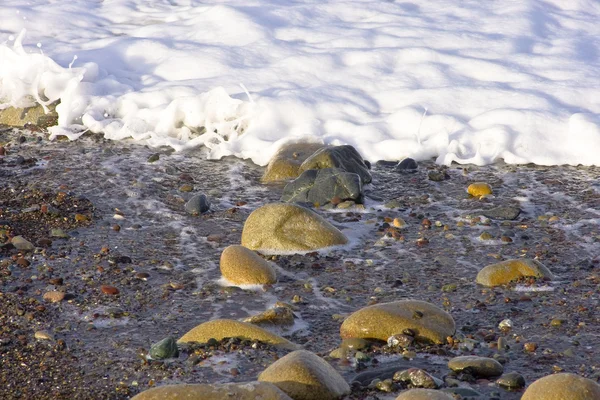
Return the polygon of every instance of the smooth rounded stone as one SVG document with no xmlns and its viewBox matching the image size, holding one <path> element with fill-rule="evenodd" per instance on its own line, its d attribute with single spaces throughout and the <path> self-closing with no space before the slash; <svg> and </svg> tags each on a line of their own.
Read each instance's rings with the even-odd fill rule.
<svg viewBox="0 0 600 400">
<path fill-rule="evenodd" d="M 231 245 L 222 252 L 220 260 L 220 267 L 221 273 L 225 279 L 234 284 L 272 284 L 276 282 L 276 273 L 273 267 L 268 262 L 251 250 L 243 246 L 237 245 Z"/>
<path fill-rule="evenodd" d="M 401 393 L 395 400 L 454 400 L 454 397 L 440 391 L 432 389 L 411 389 Z"/>
<path fill-rule="evenodd" d="M 313 353 L 305 350 L 297 350 L 283 357 L 272 364 L 258 376 L 258 380 L 273 383 L 295 400 L 330 400 L 339 399 L 350 392 L 350 387 L 341 375 L 328 363 Z"/>
<path fill-rule="evenodd" d="M 488 398 L 470 387 L 450 387 L 452 388 L 446 388 L 441 390 L 441 391 L 450 395 L 454 398 L 455 394 L 460 399 L 476 399 L 481 398 L 482 400 Z"/>
<path fill-rule="evenodd" d="M 511 372 L 504 374 L 495 381 L 500 386 L 510 389 L 519 389 L 525 387 L 526 383 L 524 377 L 520 374 L 516 372 Z"/>
<path fill-rule="evenodd" d="M 399 163 L 395 166 L 395 170 L 397 171 L 404 172 L 416 172 L 418 166 L 415 160 L 411 158 L 405 158 Z"/>
<path fill-rule="evenodd" d="M 414 332 L 416 341 L 429 342 L 441 344 L 446 342 L 447 338 L 455 333 L 455 323 L 451 315 L 432 304 L 423 301 L 413 300 L 403 300 L 394 302 L 378 304 L 366 307 L 355 312 L 344 321 L 340 329 L 341 338 L 349 338 L 353 337 L 386 341 L 391 336 L 402 333 L 408 329 Z"/>
<path fill-rule="evenodd" d="M 247 383 L 209 384 L 184 384 L 163 386 L 149 389 L 133 397 L 132 400 L 230 400 L 234 399 L 239 400 L 293 400 L 273 384 L 266 382 L 249 382 Z"/>
<path fill-rule="evenodd" d="M 189 199 L 185 206 L 185 210 L 190 214 L 194 215 L 198 215 L 207 212 L 210 208 L 210 202 L 205 194 L 198 194 Z"/>
<path fill-rule="evenodd" d="M 553 375 L 545 376 L 535 381 L 530 385 L 522 396 L 521 400 L 593 400 L 600 399 L 600 385 L 589 379 L 570 373 L 560 373 Z"/>
<path fill-rule="evenodd" d="M 5 125 L 19 127 L 24 127 L 29 124 L 35 125 L 44 128 L 56 125 L 58 118 L 55 108 L 57 103 L 48 104 L 48 113 L 39 103 L 31 107 L 19 108 L 10 107 L 0 110 L 0 125 Z"/>
<path fill-rule="evenodd" d="M 66 294 L 64 292 L 56 291 L 50 291 L 43 294 L 43 299 L 48 302 L 52 303 L 56 303 L 61 301 L 65 298 Z"/>
<path fill-rule="evenodd" d="M 486 266 L 477 275 L 476 282 L 485 286 L 491 287 L 506 284 L 524 277 L 544 277 L 551 280 L 555 278 L 550 271 L 538 261 L 531 259 L 515 259 L 501 262 Z"/>
<path fill-rule="evenodd" d="M 243 321 L 249 323 L 257 325 L 286 326 L 290 326 L 294 324 L 294 315 L 292 310 L 288 307 L 274 307 L 263 312 L 257 315 L 252 316 L 244 319 Z"/>
<path fill-rule="evenodd" d="M 35 339 L 40 340 L 53 340 L 53 335 L 49 332 L 45 330 L 38 330 L 40 331 L 36 331 L 34 334 Z"/>
<path fill-rule="evenodd" d="M 175 338 L 169 336 L 152 345 L 149 351 L 150 357 L 155 360 L 161 360 L 171 358 L 175 358 L 179 356 L 179 352 Z"/>
<path fill-rule="evenodd" d="M 363 199 L 362 186 L 360 178 L 357 174 L 344 171 L 338 168 L 317 169 L 304 171 L 299 177 L 285 186 L 281 200 L 287 202 L 307 202 L 313 204 L 324 205 L 330 203 L 334 198 L 339 203 L 346 200 L 351 200 L 357 203 L 362 203 Z"/>
<path fill-rule="evenodd" d="M 478 377 L 492 377 L 501 375 L 503 372 L 503 366 L 497 361 L 491 358 L 475 356 L 458 356 L 460 357 L 455 357 L 449 360 L 448 367 L 455 372 L 460 372 L 467 369 L 474 375 Z"/>
<path fill-rule="evenodd" d="M 363 184 L 371 182 L 372 178 L 367 166 L 361 156 L 355 148 L 349 145 L 342 145 L 344 146 L 324 147 L 318 150 L 304 161 L 299 168 L 299 172 L 301 173 L 307 170 L 316 169 L 335 168 L 339 168 L 347 172 L 355 173 L 359 175 Z"/>
<path fill-rule="evenodd" d="M 11 240 L 12 245 L 18 250 L 29 251 L 35 250 L 35 246 L 30 242 L 24 238 L 25 237 L 18 235 L 20 236 L 14 236 Z"/>
<path fill-rule="evenodd" d="M 245 247 L 265 253 L 287 253 L 311 251 L 333 246 L 346 244 L 348 240 L 340 231 L 322 217 L 313 211 L 297 205 L 281 203 L 272 203 L 261 207 L 252 212 L 247 219 L 243 228 L 241 243 Z"/>
<path fill-rule="evenodd" d="M 369 342 L 366 340 L 359 338 L 347 338 L 349 339 L 345 339 L 341 342 L 339 347 L 342 349 L 351 350 L 361 350 L 366 348 L 369 346 Z"/>
<path fill-rule="evenodd" d="M 488 195 L 490 195 L 493 193 L 492 188 L 490 185 L 484 182 L 475 182 L 477 183 L 473 183 L 468 186 L 467 191 L 471 196 L 476 197 L 480 197 Z"/>
<path fill-rule="evenodd" d="M 310 156 L 315 152 L 325 146 L 321 144 L 311 143 L 289 143 L 282 146 L 271 159 L 262 178 L 263 183 L 275 182 L 293 179 L 300 175 L 299 169 L 301 164 Z"/>
<path fill-rule="evenodd" d="M 449 175 L 446 172 L 442 171 L 430 171 L 428 174 L 428 179 L 432 181 L 439 182 L 449 179 Z"/>
<path fill-rule="evenodd" d="M 300 346 L 255 325 L 249 323 L 226 319 L 220 319 L 206 322 L 199 325 L 189 331 L 178 340 L 178 343 L 186 343 L 190 342 L 207 343 L 211 338 L 219 341 L 225 338 L 238 338 L 251 341 L 255 340 L 288 349 L 297 350 Z"/>
<path fill-rule="evenodd" d="M 521 214 L 521 209 L 517 207 L 504 206 L 500 206 L 490 209 L 481 211 L 481 214 L 488 218 L 492 219 L 501 220 L 514 220 Z"/>
</svg>

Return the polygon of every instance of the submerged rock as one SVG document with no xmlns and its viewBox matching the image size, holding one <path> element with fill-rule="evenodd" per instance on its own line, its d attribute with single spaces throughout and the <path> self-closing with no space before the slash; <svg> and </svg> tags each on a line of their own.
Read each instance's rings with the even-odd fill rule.
<svg viewBox="0 0 600 400">
<path fill-rule="evenodd" d="M 318 150 L 301 164 L 299 171 L 302 172 L 313 169 L 339 168 L 347 172 L 355 173 L 359 175 L 363 184 L 371 182 L 372 178 L 367 166 L 362 158 L 356 149 L 348 144 L 343 146 L 325 147 Z"/>
<path fill-rule="evenodd" d="M 299 169 L 301 164 L 316 151 L 325 145 L 313 143 L 291 143 L 282 146 L 273 157 L 270 161 L 262 178 L 262 183 L 267 183 L 287 180 L 297 178 L 300 173 Z"/>
<path fill-rule="evenodd" d="M 340 329 L 341 338 L 348 338 L 353 337 L 386 341 L 391 336 L 410 330 L 417 341 L 431 342 L 439 344 L 445 343 L 447 338 L 455 333 L 455 323 L 451 315 L 432 304 L 423 301 L 413 300 L 403 300 L 394 302 L 378 304 L 366 307 L 350 315 L 343 323 Z"/>
<path fill-rule="evenodd" d="M 499 378 L 496 381 L 497 384 L 508 389 L 519 389 L 525 387 L 526 383 L 524 377 L 520 374 L 516 372 L 511 372 L 504 374 Z"/>
<path fill-rule="evenodd" d="M 499 362 L 492 358 L 473 356 L 459 356 L 451 359 L 448 363 L 448 367 L 455 372 L 460 372 L 467 370 L 473 375 L 479 377 L 492 377 L 501 375 L 503 372 L 503 367 Z"/>
<path fill-rule="evenodd" d="M 491 219 L 502 220 L 513 220 L 517 218 L 521 213 L 521 209 L 517 207 L 504 206 L 501 206 L 486 210 L 484 210 L 481 212 L 484 216 Z"/>
<path fill-rule="evenodd" d="M 397 382 L 402 382 L 407 385 L 412 385 L 412 387 L 420 388 L 424 388 L 435 389 L 441 386 L 443 383 L 441 380 L 434 377 L 423 370 L 418 368 L 410 368 L 410 369 L 399 371 L 394 374 L 393 380 Z"/>
<path fill-rule="evenodd" d="M 282 306 L 276 306 L 257 315 L 252 316 L 244 319 L 244 323 L 245 322 L 257 325 L 266 325 L 289 326 L 294 324 L 294 315 L 292 310 L 290 307 Z"/>
<path fill-rule="evenodd" d="M 513 260 L 508 260 L 490 265 L 483 268 L 477 275 L 476 282 L 485 286 L 491 287 L 506 284 L 524 277 L 530 277 L 554 279 L 553 274 L 544 266 L 536 260 L 528 259 L 517 259 Z"/>
<path fill-rule="evenodd" d="M 149 354 L 152 359 L 159 360 L 178 357 L 179 353 L 175 338 L 169 336 L 152 345 L 149 351 Z"/>
<path fill-rule="evenodd" d="M 395 170 L 397 171 L 404 172 L 415 172 L 418 168 L 418 166 L 415 160 L 411 158 L 405 158 L 399 163 L 395 166 Z"/>
<path fill-rule="evenodd" d="M 231 399 L 242 400 L 290 400 L 292 399 L 274 385 L 267 382 L 249 382 L 247 383 L 209 384 L 184 384 L 163 386 L 149 389 L 133 397 L 132 400 L 173 400 L 177 399 L 186 400 L 227 400 Z"/>
<path fill-rule="evenodd" d="M 198 215 L 207 212 L 210 208 L 210 202 L 205 194 L 199 194 L 192 197 L 185 205 L 185 210 L 190 214 L 194 215 Z"/>
<path fill-rule="evenodd" d="M 454 397 L 440 391 L 431 389 L 411 389 L 401 393 L 395 400 L 454 400 Z"/>
<path fill-rule="evenodd" d="M 32 243 L 27 240 L 22 236 L 16 236 L 11 239 L 12 246 L 13 245 L 17 250 L 31 251 L 35 249 L 35 247 Z"/>
<path fill-rule="evenodd" d="M 336 228 L 316 213 L 306 208 L 296 205 L 280 203 L 273 203 L 260 207 L 251 213 L 245 223 L 242 234 L 241 244 L 247 248 L 265 253 L 285 253 L 309 251 L 347 243 L 347 238 Z"/>
<path fill-rule="evenodd" d="M 211 338 L 219 341 L 225 338 L 238 338 L 251 341 L 255 340 L 284 348 L 297 350 L 300 346 L 255 325 L 234 320 L 224 319 L 220 319 L 206 322 L 199 325 L 189 331 L 178 340 L 178 343 L 186 343 L 190 342 L 207 343 Z"/>
<path fill-rule="evenodd" d="M 564 399 L 573 400 L 585 400 L 600 399 L 600 385 L 589 379 L 570 373 L 560 373 L 541 378 L 537 380 L 530 385 L 522 396 L 521 400 L 560 400 Z"/>
<path fill-rule="evenodd" d="M 327 169 L 309 170 L 305 171 L 296 179 L 285 186 L 281 200 L 287 202 L 305 202 L 322 205 L 332 202 L 332 199 L 336 199 L 337 203 L 347 200 L 351 200 L 357 203 L 362 203 L 363 194 L 360 177 L 354 173 L 346 172 L 338 168 L 325 168 Z"/>
<path fill-rule="evenodd" d="M 350 393 L 350 387 L 341 375 L 328 363 L 313 353 L 305 350 L 295 351 L 276 361 L 259 375 L 258 380 L 273 383 L 295 400 L 333 400 L 338 399 Z"/>
<path fill-rule="evenodd" d="M 228 247 L 222 252 L 220 260 L 220 269 L 223 277 L 233 284 L 272 284 L 276 282 L 276 273 L 273 267 L 265 260 L 251 250 L 239 245 L 233 245 Z"/>
</svg>

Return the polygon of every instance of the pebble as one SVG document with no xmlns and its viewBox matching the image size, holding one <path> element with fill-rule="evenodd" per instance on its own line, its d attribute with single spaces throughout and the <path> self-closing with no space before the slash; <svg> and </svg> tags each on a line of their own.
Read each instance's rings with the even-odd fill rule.
<svg viewBox="0 0 600 400">
<path fill-rule="evenodd" d="M 39 330 L 34 333 L 34 337 L 39 340 L 52 340 L 53 338 L 52 334 L 45 330 Z"/>
<path fill-rule="evenodd" d="M 475 376 L 484 377 L 500 376 L 503 372 L 503 366 L 497 361 L 491 358 L 474 356 L 460 356 L 451 359 L 448 363 L 448 367 L 455 372 L 460 372 L 467 369 Z"/>
<path fill-rule="evenodd" d="M 156 343 L 151 346 L 149 353 L 150 357 L 155 360 L 161 360 L 171 358 L 175 358 L 179 356 L 179 351 L 176 343 L 176 339 L 170 336 L 169 336 Z"/>
<path fill-rule="evenodd" d="M 484 182 L 475 182 L 477 183 L 473 183 L 468 186 L 467 191 L 471 196 L 480 198 L 483 196 L 491 195 L 492 193 L 492 187 L 488 184 Z"/>
<path fill-rule="evenodd" d="M 192 197 L 184 206 L 186 211 L 190 214 L 194 215 L 198 215 L 207 212 L 210 208 L 210 202 L 205 194 L 199 194 Z"/>
<path fill-rule="evenodd" d="M 103 285 L 101 286 L 101 290 L 104 294 L 111 295 L 116 295 L 120 293 L 118 289 L 116 287 L 108 285 Z"/>
<path fill-rule="evenodd" d="M 50 291 L 45 293 L 44 292 L 43 298 L 44 300 L 52 303 L 56 303 L 62 301 L 65 297 L 66 294 L 64 292 L 54 291 Z"/>
<path fill-rule="evenodd" d="M 12 246 L 13 245 L 17 250 L 31 251 L 35 249 L 35 247 L 32 243 L 27 240 L 22 236 L 16 236 L 11 239 Z"/>
</svg>

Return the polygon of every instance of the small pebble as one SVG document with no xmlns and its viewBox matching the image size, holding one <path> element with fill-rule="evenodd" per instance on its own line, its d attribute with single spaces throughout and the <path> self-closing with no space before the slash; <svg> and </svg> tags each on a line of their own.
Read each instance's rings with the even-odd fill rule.
<svg viewBox="0 0 600 400">
<path fill-rule="evenodd" d="M 64 292 L 54 291 L 50 291 L 45 293 L 44 292 L 43 298 L 44 300 L 52 303 L 56 303 L 61 301 L 65 298 L 65 294 Z"/>
<path fill-rule="evenodd" d="M 34 333 L 34 337 L 39 340 L 52 340 L 53 338 L 51 334 L 48 331 L 44 330 L 39 330 Z"/>
<path fill-rule="evenodd" d="M 119 294 L 119 290 L 116 287 L 108 285 L 103 285 L 101 286 L 101 290 L 104 294 L 111 295 L 115 295 Z"/>
</svg>

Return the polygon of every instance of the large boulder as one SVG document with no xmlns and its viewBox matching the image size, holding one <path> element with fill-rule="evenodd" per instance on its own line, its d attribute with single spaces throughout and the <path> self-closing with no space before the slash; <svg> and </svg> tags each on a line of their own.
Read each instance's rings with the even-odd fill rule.
<svg viewBox="0 0 600 400">
<path fill-rule="evenodd" d="M 282 146 L 270 161 L 262 178 L 263 183 L 275 182 L 289 180 L 298 177 L 300 173 L 299 169 L 301 164 L 316 151 L 325 146 L 321 144 L 309 143 L 290 143 Z"/>
<path fill-rule="evenodd" d="M 311 251 L 347 243 L 347 238 L 335 227 L 315 212 L 303 207 L 291 204 L 273 203 L 261 207 L 252 212 L 245 222 L 240 243 L 247 248 L 269 254 L 301 252 Z"/>
<path fill-rule="evenodd" d="M 502 285 L 526 277 L 530 277 L 554 279 L 553 274 L 544 266 L 538 261 L 531 259 L 515 259 L 513 260 L 508 260 L 486 266 L 477 275 L 476 282 L 482 285 L 490 287 Z"/>
<path fill-rule="evenodd" d="M 423 301 L 413 300 L 403 300 L 394 302 L 378 304 L 366 307 L 355 312 L 344 321 L 340 329 L 341 338 L 360 338 L 386 341 L 390 336 L 403 333 L 407 329 L 413 332 L 417 341 L 430 342 L 441 344 L 446 342 L 447 338 L 455 333 L 455 323 L 451 315 L 432 304 Z"/>
<path fill-rule="evenodd" d="M 333 400 L 338 399 L 350 393 L 350 387 L 341 375 L 328 363 L 313 353 L 303 350 L 299 350 L 286 355 L 271 365 L 259 375 L 258 380 L 273 383 L 295 400 Z"/>
<path fill-rule="evenodd" d="M 362 203 L 362 186 L 360 178 L 357 174 L 344 171 L 338 168 L 325 168 L 327 169 L 311 170 L 305 171 L 296 179 L 285 186 L 281 200 L 287 202 L 307 202 L 322 205 L 329 203 L 332 199 L 337 197 L 338 202 L 351 200 L 357 203 Z"/>
<path fill-rule="evenodd" d="M 551 375 L 538 379 L 530 385 L 522 396 L 521 400 L 585 400 L 600 399 L 600 385 L 589 379 L 570 373 L 558 373 L 560 374 Z"/>
<path fill-rule="evenodd" d="M 0 110 L 0 124 L 18 127 L 23 127 L 30 124 L 45 128 L 56 125 L 58 120 L 58 116 L 55 110 L 56 103 L 48 106 L 48 114 L 40 104 L 31 107 L 19 108 L 8 107 L 8 108 Z"/>
<path fill-rule="evenodd" d="M 239 285 L 248 284 L 272 284 L 276 282 L 276 273 L 273 267 L 265 260 L 251 250 L 239 245 L 233 245 L 228 247 L 222 252 L 220 260 L 220 269 L 222 274 L 225 279 L 233 284 Z"/>
<path fill-rule="evenodd" d="M 395 400 L 454 400 L 454 397 L 448 394 L 441 392 L 437 390 L 429 389 L 411 389 L 401 393 Z"/>
<path fill-rule="evenodd" d="M 355 148 L 349 145 L 342 145 L 344 146 L 325 147 L 318 150 L 301 164 L 299 171 L 302 172 L 313 169 L 339 168 L 347 172 L 355 173 L 359 175 L 363 184 L 371 182 L 372 178 L 367 166 L 358 152 Z"/>
<path fill-rule="evenodd" d="M 294 350 L 299 349 L 300 346 L 255 325 L 234 320 L 224 319 L 219 319 L 206 322 L 199 325 L 189 331 L 178 340 L 178 343 L 186 343 L 190 342 L 207 343 L 211 338 L 219 341 L 225 338 L 239 338 L 245 340 L 257 341 L 274 345 L 283 348 Z"/>
<path fill-rule="evenodd" d="M 163 386 L 149 389 L 133 397 L 132 400 L 229 400 L 233 399 L 240 400 L 291 400 L 291 398 L 274 385 L 267 382 L 250 382 L 246 383 L 210 384 L 183 384 Z"/>
</svg>

